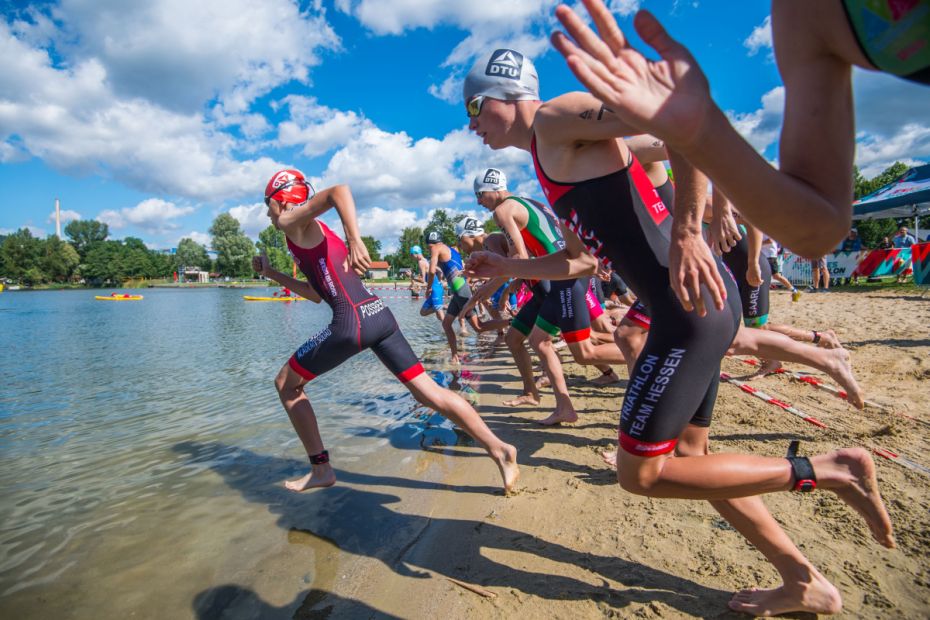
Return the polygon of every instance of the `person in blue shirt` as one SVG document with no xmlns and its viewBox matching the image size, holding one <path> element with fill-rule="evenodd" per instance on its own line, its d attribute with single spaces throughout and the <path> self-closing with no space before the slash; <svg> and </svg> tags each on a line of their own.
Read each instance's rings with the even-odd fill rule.
<svg viewBox="0 0 930 620">
<path fill-rule="evenodd" d="M 894 248 L 908 248 L 915 244 L 916 240 L 914 236 L 909 234 L 907 227 L 901 226 L 896 234 L 893 238 L 892 241 Z"/>
</svg>

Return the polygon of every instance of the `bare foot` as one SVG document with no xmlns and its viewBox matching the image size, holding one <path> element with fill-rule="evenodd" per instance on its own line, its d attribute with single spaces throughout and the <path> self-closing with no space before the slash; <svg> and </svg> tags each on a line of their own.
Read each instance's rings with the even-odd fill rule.
<svg viewBox="0 0 930 620">
<path fill-rule="evenodd" d="M 545 388 L 550 386 L 550 381 L 548 375 L 543 374 L 540 377 L 536 379 L 535 384 L 537 389 Z"/>
<path fill-rule="evenodd" d="M 825 368 L 826 372 L 846 391 L 848 402 L 858 409 L 864 409 L 863 394 L 854 376 L 849 360 L 849 352 L 842 348 L 828 350 L 830 357 Z"/>
<path fill-rule="evenodd" d="M 607 385 L 619 382 L 621 381 L 620 377 L 611 369 L 609 373 L 604 374 L 591 380 L 591 383 L 597 385 Z"/>
<path fill-rule="evenodd" d="M 825 474 L 822 481 L 818 475 L 822 487 L 833 492 L 842 500 L 859 513 L 867 522 L 874 538 L 882 545 L 888 548 L 895 548 L 896 544 L 894 539 L 892 525 L 879 491 L 873 460 L 867 451 L 861 448 L 848 448 L 810 458 L 816 472 L 820 469 Z"/>
<path fill-rule="evenodd" d="M 729 606 L 732 610 L 756 616 L 767 617 L 792 612 L 804 612 L 816 614 L 834 614 L 842 611 L 842 601 L 839 591 L 822 575 L 811 566 L 810 581 L 790 583 L 777 588 L 765 590 L 753 588 L 737 592 L 729 602 Z"/>
<path fill-rule="evenodd" d="M 450 359 L 451 364 L 460 364 L 460 358 L 458 354 L 453 354 Z"/>
<path fill-rule="evenodd" d="M 530 405 L 539 405 L 540 401 L 538 395 L 525 394 L 507 401 L 503 401 L 502 405 L 510 407 L 515 407 L 529 404 Z"/>
<path fill-rule="evenodd" d="M 335 472 L 329 464 L 313 466 L 311 472 L 299 479 L 285 482 L 285 487 L 290 490 L 298 492 L 313 488 L 317 488 L 333 486 L 336 481 Z"/>
<path fill-rule="evenodd" d="M 834 349 L 843 348 L 835 332 L 831 328 L 820 332 L 819 331 L 820 339 L 816 346 L 827 349 Z"/>
<path fill-rule="evenodd" d="M 512 493 L 520 476 L 519 467 L 517 463 L 517 451 L 514 446 L 507 444 L 503 444 L 499 452 L 491 456 L 499 467 L 503 480 L 505 495 L 508 495 Z"/>
<path fill-rule="evenodd" d="M 539 422 L 539 424 L 546 426 L 551 426 L 563 423 L 575 423 L 578 419 L 577 413 L 573 409 L 563 410 L 556 409 L 549 417 Z"/>
<path fill-rule="evenodd" d="M 618 454 L 616 450 L 612 450 L 610 451 L 602 452 L 601 457 L 605 463 L 613 469 L 617 469 L 617 456 Z"/>
<path fill-rule="evenodd" d="M 760 358 L 761 364 L 756 373 L 747 378 L 749 381 L 775 373 L 783 366 L 779 360 L 765 360 Z"/>
</svg>

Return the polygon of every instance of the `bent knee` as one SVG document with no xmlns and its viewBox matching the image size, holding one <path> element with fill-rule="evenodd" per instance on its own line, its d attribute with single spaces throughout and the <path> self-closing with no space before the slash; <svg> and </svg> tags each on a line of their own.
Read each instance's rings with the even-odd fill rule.
<svg viewBox="0 0 930 620">
<path fill-rule="evenodd" d="M 642 466 L 638 467 L 627 465 L 628 466 L 619 465 L 617 473 L 618 481 L 621 487 L 626 491 L 636 495 L 646 496 L 650 496 L 660 477 L 660 471 L 658 468 Z"/>
</svg>

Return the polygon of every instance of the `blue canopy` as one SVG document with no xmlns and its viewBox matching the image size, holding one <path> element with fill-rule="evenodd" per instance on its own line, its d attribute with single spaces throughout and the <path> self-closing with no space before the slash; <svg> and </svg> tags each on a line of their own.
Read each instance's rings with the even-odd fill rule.
<svg viewBox="0 0 930 620">
<path fill-rule="evenodd" d="M 916 217 L 930 212 L 930 164 L 910 169 L 901 177 L 853 203 L 853 220 L 874 219 L 892 217 Z"/>
</svg>

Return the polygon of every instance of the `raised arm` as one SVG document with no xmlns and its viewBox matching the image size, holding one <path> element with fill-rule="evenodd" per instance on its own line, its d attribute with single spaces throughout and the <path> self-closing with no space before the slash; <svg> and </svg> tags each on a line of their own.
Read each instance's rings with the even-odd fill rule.
<svg viewBox="0 0 930 620">
<path fill-rule="evenodd" d="M 319 192 L 302 205 L 297 206 L 282 213 L 279 219 L 280 226 L 284 229 L 295 226 L 307 227 L 314 220 L 329 210 L 335 208 L 342 222 L 349 254 L 350 265 L 356 272 L 363 273 L 367 270 L 371 263 L 367 248 L 361 239 L 357 221 L 355 202 L 348 185 L 337 185 Z"/>
</svg>

